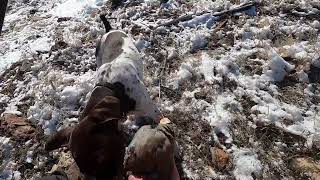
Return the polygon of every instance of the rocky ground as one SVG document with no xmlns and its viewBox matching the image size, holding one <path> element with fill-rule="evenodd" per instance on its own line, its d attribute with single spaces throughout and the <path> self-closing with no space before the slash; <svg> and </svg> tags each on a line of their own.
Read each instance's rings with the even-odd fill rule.
<svg viewBox="0 0 320 180">
<path fill-rule="evenodd" d="M 77 118 L 86 101 L 88 94 L 93 87 L 96 66 L 94 57 L 96 41 L 105 31 L 98 15 L 106 12 L 113 27 L 124 30 L 134 38 L 137 46 L 143 55 L 145 83 L 153 100 L 160 108 L 163 114 L 174 122 L 178 128 L 177 140 L 179 149 L 177 160 L 182 179 L 320 179 L 320 120 L 319 116 L 320 66 L 320 5 L 318 0 L 274 0 L 256 1 L 247 8 L 235 13 L 213 14 L 236 8 L 248 1 L 240 0 L 205 0 L 193 1 L 171 0 L 161 3 L 155 0 L 128 1 L 116 7 L 107 1 L 90 1 L 70 0 L 64 1 L 19 0 L 10 2 L 2 36 L 0 36 L 0 111 L 1 115 L 0 132 L 0 179 L 32 179 L 48 173 L 58 167 L 67 170 L 73 163 L 66 149 L 48 153 L 43 150 L 44 143 L 49 136 L 64 127 L 77 123 Z M 180 17 L 188 14 L 187 18 Z"/>
</svg>

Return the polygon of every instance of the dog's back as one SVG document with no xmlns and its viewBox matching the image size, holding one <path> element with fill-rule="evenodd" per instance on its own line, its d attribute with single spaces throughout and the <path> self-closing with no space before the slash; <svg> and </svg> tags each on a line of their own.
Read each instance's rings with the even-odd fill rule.
<svg viewBox="0 0 320 180">
<path fill-rule="evenodd" d="M 107 33 L 103 36 L 98 44 L 96 54 L 98 68 L 97 77 L 97 83 L 102 83 L 106 82 L 111 83 L 121 83 L 125 88 L 126 93 L 128 96 L 136 101 L 136 110 L 143 114 L 151 117 L 155 119 L 160 115 L 159 111 L 151 100 L 146 88 L 143 82 L 143 65 L 142 58 L 140 54 L 132 40 L 128 35 L 121 31 L 117 30 L 114 30 Z"/>
</svg>

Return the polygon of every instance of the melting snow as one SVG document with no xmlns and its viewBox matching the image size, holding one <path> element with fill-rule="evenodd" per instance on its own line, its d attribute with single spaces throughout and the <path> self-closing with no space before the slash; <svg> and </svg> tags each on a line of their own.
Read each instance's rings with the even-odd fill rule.
<svg viewBox="0 0 320 180">
<path fill-rule="evenodd" d="M 136 6 L 117 9 L 113 15 L 118 20 L 112 21 L 112 25 L 127 32 L 133 32 L 137 26 L 147 32 L 132 36 L 137 40 L 136 45 L 143 55 L 154 42 L 159 42 L 161 48 L 167 48 L 161 39 L 148 34 L 161 34 L 168 35 L 174 44 L 171 48 L 167 60 L 170 65 L 177 66 L 167 71 L 163 86 L 173 86 L 174 93 L 181 91 L 182 96 L 180 101 L 165 98 L 161 99 L 161 109 L 173 112 L 178 109 L 187 111 L 194 108 L 201 118 L 209 122 L 216 134 L 223 133 L 226 137 L 226 143 L 232 144 L 231 154 L 234 166 L 233 173 L 236 179 L 253 179 L 261 176 L 261 172 L 264 167 L 257 154 L 251 149 L 235 149 L 232 124 L 237 116 L 248 117 L 242 113 L 243 109 L 241 99 L 245 96 L 249 98 L 253 105 L 246 109 L 252 119 L 251 124 L 258 122 L 273 123 L 282 130 L 300 135 L 308 140 L 308 146 L 314 144 L 320 146 L 320 122 L 317 105 L 311 98 L 318 96 L 318 86 L 310 82 L 310 66 L 320 67 L 319 21 L 287 20 L 280 16 L 266 16 L 259 14 L 254 7 L 245 12 L 256 17 L 237 16 L 239 23 L 226 22 L 224 30 L 214 29 L 219 18 L 209 13 L 194 17 L 190 20 L 168 27 L 149 28 L 163 21 L 167 21 L 171 18 L 157 19 L 158 15 L 169 10 L 186 13 L 213 12 L 229 9 L 234 6 L 230 1 L 218 0 L 214 1 L 204 0 L 195 1 L 190 8 L 173 0 L 161 5 L 152 16 L 148 16 L 159 4 L 159 0 L 146 0 Z M 32 1 L 28 3 L 15 2 L 5 19 L 4 31 L 0 44 L 0 74 L 12 63 L 22 60 L 31 60 L 30 71 L 20 80 L 14 80 L 15 89 L 12 96 L 0 94 L 0 102 L 6 105 L 5 111 L 21 115 L 18 106 L 26 95 L 34 97 L 35 101 L 28 111 L 28 119 L 42 127 L 46 136 L 56 132 L 59 127 L 78 121 L 73 117 L 79 115 L 79 107 L 84 105 L 94 84 L 95 72 L 91 70 L 94 63 L 95 42 L 104 32 L 100 22 L 96 22 L 95 11 L 99 12 L 106 0 L 64 0 L 60 1 Z M 283 101 L 281 89 L 277 83 L 282 83 L 287 77 L 295 72 L 302 88 L 303 101 L 306 101 L 306 106 Z M 147 85 L 152 98 L 158 97 L 159 88 L 156 74 L 147 68 L 163 67 L 157 58 L 145 57 L 145 65 L 150 66 L 145 69 Z M 0 174 L 0 179 L 19 179 L 22 175 L 16 171 L 16 163 L 10 159 L 5 159 L 6 167 Z M 12 148 L 9 138 L 0 137 L 1 152 L 9 152 Z M 210 87 L 207 95 L 213 102 L 195 98 L 195 93 Z M 70 46 L 48 53 L 53 45 L 57 42 L 57 38 Z M 272 41 L 282 34 L 290 34 L 296 38 L 280 40 L 277 47 Z M 191 177 L 202 178 L 193 170 L 184 165 L 186 173 Z M 220 40 L 227 39 L 226 35 L 231 35 L 234 41 L 230 46 Z M 182 90 L 181 85 L 185 82 L 190 82 L 192 90 Z M 70 21 L 58 23 L 56 17 L 71 17 Z M 236 88 L 223 87 L 227 80 L 235 84 Z M 32 161 L 32 151 L 29 151 L 26 158 L 28 162 Z M 9 84 L 0 81 L 1 91 Z M 33 8 L 38 8 L 34 16 L 29 13 Z M 303 2 L 301 7 L 309 7 L 311 3 Z M 211 43 L 220 48 L 207 47 Z M 289 120 L 290 124 L 284 123 L 284 119 Z M 307 38 L 313 35 L 313 41 Z M 289 61 L 290 57 L 297 62 Z"/>
<path fill-rule="evenodd" d="M 98 7 L 96 6 L 101 6 L 103 3 L 107 1 L 108 0 L 65 0 L 55 8 L 53 10 L 51 13 L 56 16 L 63 17 L 75 17 L 78 15 L 82 14 L 84 10 L 86 11 L 84 13 L 88 14 L 91 13 L 92 9 L 94 9 Z"/>
<path fill-rule="evenodd" d="M 237 180 L 253 180 L 260 176 L 262 168 L 260 161 L 257 159 L 257 155 L 250 150 L 246 149 L 241 149 L 239 150 L 238 150 L 233 153 L 234 155 L 233 161 L 234 161 L 235 168 L 233 172 Z M 254 177 L 252 176 L 253 174 L 254 176 Z"/>
<path fill-rule="evenodd" d="M 4 56 L 0 57 L 1 58 L 0 61 L 0 74 L 7 66 L 8 68 L 11 64 L 20 60 L 22 56 L 22 52 L 20 51 L 13 51 L 15 52 L 10 52 L 5 54 Z"/>
</svg>

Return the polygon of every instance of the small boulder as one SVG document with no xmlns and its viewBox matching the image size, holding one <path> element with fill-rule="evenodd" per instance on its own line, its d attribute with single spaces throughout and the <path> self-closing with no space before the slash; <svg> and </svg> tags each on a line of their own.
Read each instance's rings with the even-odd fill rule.
<svg viewBox="0 0 320 180">
<path fill-rule="evenodd" d="M 212 162 L 219 171 L 223 170 L 227 168 L 230 162 L 230 157 L 228 153 L 222 149 L 216 147 L 212 147 L 211 149 L 210 147 L 212 158 Z"/>
<path fill-rule="evenodd" d="M 13 136 L 14 139 L 23 140 L 28 140 L 35 136 L 35 128 L 31 126 L 31 125 L 26 118 L 22 117 L 18 117 L 17 115 L 11 114 L 4 114 L 0 126 L 1 129 L 10 135 Z"/>
</svg>

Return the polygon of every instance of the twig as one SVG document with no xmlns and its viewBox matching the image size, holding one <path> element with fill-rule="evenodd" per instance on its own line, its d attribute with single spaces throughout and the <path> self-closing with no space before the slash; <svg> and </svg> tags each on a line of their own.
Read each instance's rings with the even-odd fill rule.
<svg viewBox="0 0 320 180">
<path fill-rule="evenodd" d="M 218 31 L 219 30 L 225 25 L 228 20 L 226 19 L 222 21 L 214 28 L 213 33 Z"/>
<path fill-rule="evenodd" d="M 231 9 L 222 11 L 220 12 L 213 13 L 213 16 L 220 16 L 226 14 L 232 14 L 243 11 L 247 10 L 252 7 L 255 6 L 256 6 L 257 3 L 253 2 L 248 2 Z"/>
<path fill-rule="evenodd" d="M 158 91 L 159 95 L 158 98 L 159 96 L 159 103 L 161 103 L 161 78 L 159 78 L 159 93 Z"/>
<path fill-rule="evenodd" d="M 248 2 L 250 3 L 245 3 L 234 8 L 227 10 L 222 11 L 220 12 L 216 12 L 214 13 L 206 11 L 199 13 L 195 14 L 191 14 L 183 15 L 179 17 L 178 18 L 161 24 L 156 27 L 165 26 L 169 26 L 179 24 L 177 23 L 182 22 L 190 20 L 195 16 L 197 16 L 212 13 L 212 16 L 220 16 L 228 14 L 234 14 L 234 13 L 247 10 L 252 7 L 256 5 L 256 3 L 254 2 Z"/>
<path fill-rule="evenodd" d="M 101 13 L 100 18 L 104 25 L 104 26 L 107 34 L 112 28 L 112 26 L 111 26 L 109 21 L 107 20 L 110 18 L 106 18 L 106 14 L 102 14 Z"/>
<path fill-rule="evenodd" d="M 52 88 L 56 93 L 56 91 L 57 90 L 55 86 L 56 85 L 54 85 L 52 80 L 49 81 Z"/>
<path fill-rule="evenodd" d="M 192 19 L 194 15 L 193 14 L 189 14 L 187 15 L 183 15 L 179 17 L 176 19 L 166 22 L 162 24 L 158 25 L 158 27 L 165 26 L 169 26 L 179 24 L 177 23 L 185 21 L 190 20 Z"/>
<path fill-rule="evenodd" d="M 162 78 L 164 74 L 166 67 L 167 61 L 168 57 L 167 59 L 168 55 L 168 51 L 166 50 L 165 49 L 166 53 L 166 57 L 165 58 L 163 67 L 161 67 L 161 70 L 159 76 L 159 104 L 161 101 L 161 84 Z"/>
</svg>

